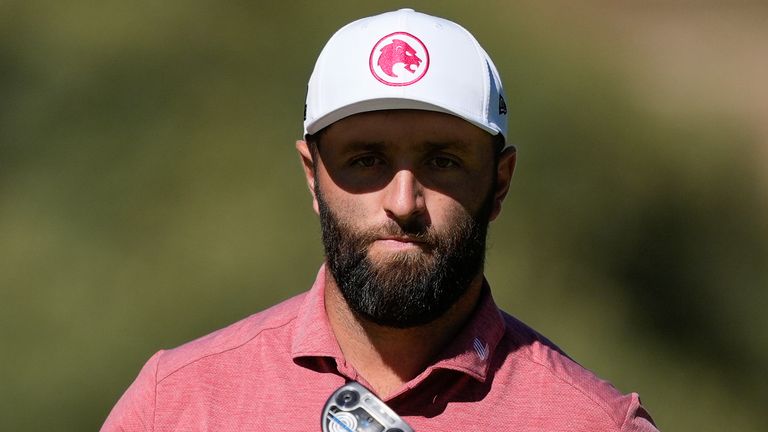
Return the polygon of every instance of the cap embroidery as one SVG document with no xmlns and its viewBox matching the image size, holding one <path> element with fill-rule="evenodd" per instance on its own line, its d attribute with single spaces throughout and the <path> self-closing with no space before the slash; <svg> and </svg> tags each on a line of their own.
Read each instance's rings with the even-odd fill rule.
<svg viewBox="0 0 768 432">
<path fill-rule="evenodd" d="M 506 115 L 507 113 L 507 107 L 504 99 L 502 95 L 500 93 L 499 98 L 499 114 L 502 115 Z"/>
<path fill-rule="evenodd" d="M 379 82 L 391 86 L 406 86 L 416 83 L 426 74 L 429 67 L 429 54 L 425 45 L 417 37 L 405 32 L 395 32 L 383 37 L 374 45 L 369 58 L 369 65 L 371 73 Z"/>
</svg>

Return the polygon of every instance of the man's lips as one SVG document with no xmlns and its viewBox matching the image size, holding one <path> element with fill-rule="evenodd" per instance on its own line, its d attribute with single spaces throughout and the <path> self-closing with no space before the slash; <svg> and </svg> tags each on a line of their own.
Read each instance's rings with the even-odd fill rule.
<svg viewBox="0 0 768 432">
<path fill-rule="evenodd" d="M 403 250 L 415 248 L 424 248 L 428 245 L 422 240 L 410 237 L 389 236 L 377 239 L 374 243 L 387 249 L 398 250 Z"/>
</svg>

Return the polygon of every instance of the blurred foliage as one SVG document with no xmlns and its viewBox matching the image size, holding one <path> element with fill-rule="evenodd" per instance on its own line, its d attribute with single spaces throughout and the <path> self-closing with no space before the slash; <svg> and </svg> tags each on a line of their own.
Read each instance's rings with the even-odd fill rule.
<svg viewBox="0 0 768 432">
<path fill-rule="evenodd" d="M 334 30 L 353 19 L 394 8 L 393 2 L 164 2 L 0 1 L 0 331 L 2 335 L 0 413 L 4 430 L 97 430 L 116 400 L 154 350 L 179 345 L 309 288 L 322 258 L 317 225 L 292 144 L 300 135 L 305 86 L 316 55 Z M 763 405 L 768 404 L 768 319 L 762 310 L 768 303 L 768 207 L 754 135 L 735 119 L 713 116 L 672 122 L 634 103 L 620 74 L 595 45 L 570 33 L 566 23 L 533 24 L 527 4 L 442 2 L 440 6 L 410 2 L 415 8 L 459 21 L 476 35 L 497 63 L 508 90 L 512 139 L 519 147 L 519 167 L 501 219 L 492 225 L 487 272 L 498 302 L 561 345 L 577 360 L 625 391 L 637 391 L 663 430 L 767 430 Z"/>
</svg>

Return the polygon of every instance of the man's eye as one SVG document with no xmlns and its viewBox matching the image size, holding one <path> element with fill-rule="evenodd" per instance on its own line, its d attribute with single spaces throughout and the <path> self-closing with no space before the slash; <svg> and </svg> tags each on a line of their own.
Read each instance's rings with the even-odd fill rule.
<svg viewBox="0 0 768 432">
<path fill-rule="evenodd" d="M 356 159 L 352 162 L 352 165 L 362 167 L 372 167 L 380 163 L 380 161 L 378 157 L 370 155 L 371 156 L 366 156 L 360 157 Z"/>
<path fill-rule="evenodd" d="M 451 168 L 459 166 L 455 161 L 449 158 L 445 157 L 435 157 L 429 161 L 429 164 L 437 168 Z"/>
</svg>

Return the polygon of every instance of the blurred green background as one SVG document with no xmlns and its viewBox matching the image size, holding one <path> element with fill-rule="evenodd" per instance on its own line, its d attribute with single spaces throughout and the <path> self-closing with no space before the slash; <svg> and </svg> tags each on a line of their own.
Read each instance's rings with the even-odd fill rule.
<svg viewBox="0 0 768 432">
<path fill-rule="evenodd" d="M 354 19 L 406 5 L 458 21 L 475 34 L 498 65 L 508 94 L 512 141 L 519 146 L 519 165 L 502 216 L 491 228 L 487 273 L 499 304 L 555 341 L 577 360 L 625 391 L 638 391 L 663 431 L 768 431 L 765 406 L 768 402 L 768 226 L 768 8 L 756 2 L 634 2 L 588 1 L 460 2 L 306 1 L 275 4 L 247 1 L 5 1 L 0 1 L 0 419 L 3 430 L 95 431 L 151 353 L 208 333 L 308 288 L 322 259 L 318 227 L 292 144 L 300 135 L 305 86 L 318 51 L 337 28 Z"/>
</svg>

